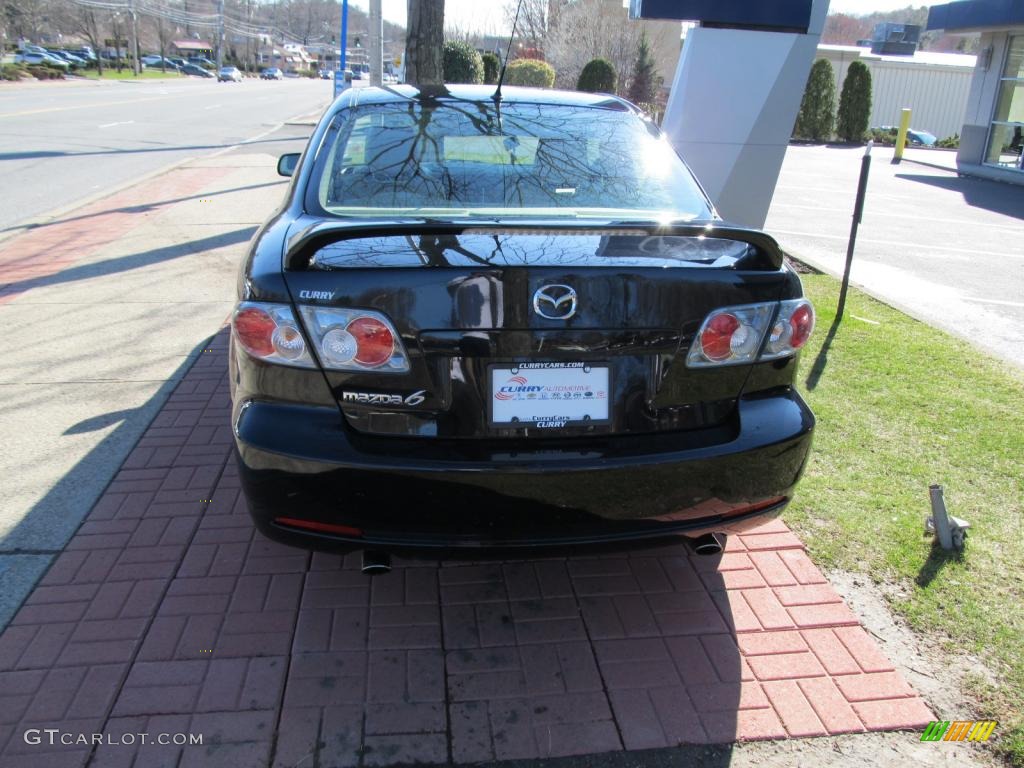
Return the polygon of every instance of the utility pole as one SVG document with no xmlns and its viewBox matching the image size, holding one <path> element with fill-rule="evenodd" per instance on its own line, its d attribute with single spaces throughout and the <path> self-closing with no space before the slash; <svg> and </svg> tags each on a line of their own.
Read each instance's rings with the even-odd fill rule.
<svg viewBox="0 0 1024 768">
<path fill-rule="evenodd" d="M 134 0 L 129 0 L 129 10 L 131 18 L 131 24 L 132 36 L 131 45 L 133 73 L 137 76 L 141 74 L 142 69 L 139 52 L 137 14 Z"/>
<path fill-rule="evenodd" d="M 370 86 L 382 87 L 383 63 L 383 33 L 382 0 L 370 0 L 369 7 L 369 47 L 368 52 L 370 72 Z"/>
<path fill-rule="evenodd" d="M 345 83 L 344 74 L 346 66 L 347 48 L 348 8 L 348 0 L 342 0 L 340 38 L 338 65 L 338 69 L 333 80 L 333 94 L 336 99 L 339 93 L 349 85 Z"/>
<path fill-rule="evenodd" d="M 217 11 L 218 17 L 217 36 L 216 65 L 218 70 L 222 67 L 223 63 L 224 27 L 224 0 L 217 0 Z"/>
</svg>

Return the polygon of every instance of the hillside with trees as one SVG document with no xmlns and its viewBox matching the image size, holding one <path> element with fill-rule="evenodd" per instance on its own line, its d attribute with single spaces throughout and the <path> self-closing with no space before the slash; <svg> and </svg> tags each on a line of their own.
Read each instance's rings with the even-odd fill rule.
<svg viewBox="0 0 1024 768">
<path fill-rule="evenodd" d="M 886 12 L 876 12 L 862 15 L 858 14 L 832 13 L 827 16 L 821 43 L 840 45 L 855 45 L 859 40 L 871 38 L 874 25 L 885 22 L 917 24 L 924 30 L 927 25 L 928 7 L 908 5 L 905 9 Z M 978 35 L 959 36 L 947 35 L 939 31 L 922 32 L 919 49 L 938 52 L 977 53 Z"/>
</svg>

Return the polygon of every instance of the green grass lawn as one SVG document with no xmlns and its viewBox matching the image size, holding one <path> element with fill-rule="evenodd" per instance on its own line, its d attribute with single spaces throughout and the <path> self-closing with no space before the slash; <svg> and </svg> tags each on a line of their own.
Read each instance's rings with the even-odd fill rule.
<svg viewBox="0 0 1024 768">
<path fill-rule="evenodd" d="M 834 320 L 839 283 L 827 275 L 805 275 L 803 283 L 817 310 L 818 327 L 802 357 L 799 384 L 818 419 L 812 460 L 785 518 L 804 539 L 813 558 L 823 567 L 857 572 L 905 587 L 906 598 L 889 602 L 916 630 L 945 644 L 950 664 L 956 664 L 959 648 L 982 658 L 999 685 L 991 686 L 972 674 L 970 691 L 982 717 L 999 720 L 997 748 L 1016 766 L 1024 766 L 1024 515 L 1024 376 L 970 346 L 853 290 L 844 319 L 827 348 L 827 358 L 819 357 Z M 943 485 L 948 513 L 970 521 L 972 528 L 962 557 L 948 556 L 923 535 L 923 520 L 930 511 L 928 487 L 934 482 Z"/>
<path fill-rule="evenodd" d="M 94 79 L 113 80 L 151 79 L 174 78 L 178 78 L 187 77 L 175 71 L 169 70 L 165 73 L 159 69 L 144 69 L 140 75 L 136 76 L 129 67 L 124 68 L 120 73 L 114 68 L 110 68 L 104 67 L 102 79 L 94 68 L 85 70 L 79 73 L 88 78 Z"/>
</svg>

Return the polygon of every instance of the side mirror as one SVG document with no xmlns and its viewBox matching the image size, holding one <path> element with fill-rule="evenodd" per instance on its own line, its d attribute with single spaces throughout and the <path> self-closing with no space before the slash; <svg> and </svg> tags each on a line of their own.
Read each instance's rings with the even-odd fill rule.
<svg viewBox="0 0 1024 768">
<path fill-rule="evenodd" d="M 289 153 L 280 156 L 277 165 L 277 171 L 280 176 L 291 177 L 294 173 L 300 158 L 300 153 Z"/>
</svg>

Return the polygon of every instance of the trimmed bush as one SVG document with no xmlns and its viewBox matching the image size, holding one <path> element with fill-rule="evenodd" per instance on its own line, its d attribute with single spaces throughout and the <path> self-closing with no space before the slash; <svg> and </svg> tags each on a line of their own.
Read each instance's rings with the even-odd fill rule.
<svg viewBox="0 0 1024 768">
<path fill-rule="evenodd" d="M 484 77 L 483 82 L 486 84 L 496 84 L 500 73 L 500 59 L 496 54 L 488 52 L 481 56 L 484 72 Z"/>
<path fill-rule="evenodd" d="M 26 70 L 38 80 L 59 79 L 63 79 L 63 72 L 57 68 L 45 65 L 29 65 Z"/>
<path fill-rule="evenodd" d="M 531 59 L 518 59 L 508 64 L 504 82 L 510 85 L 530 86 L 544 88 L 551 88 L 555 80 L 555 71 L 547 62 Z"/>
<path fill-rule="evenodd" d="M 17 64 L 3 64 L 0 68 L 0 80 L 13 81 L 18 81 L 27 75 L 26 69 L 22 66 Z"/>
<path fill-rule="evenodd" d="M 577 84 L 577 91 L 597 93 L 615 93 L 617 81 L 617 74 L 612 64 L 604 58 L 595 58 L 585 65 L 579 77 Z"/>
<path fill-rule="evenodd" d="M 848 142 L 862 142 L 869 125 L 872 100 L 872 86 L 870 72 L 865 64 L 859 61 L 853 61 L 850 65 L 842 89 L 837 116 L 836 131 L 840 138 Z"/>
<path fill-rule="evenodd" d="M 484 82 L 484 66 L 481 56 L 477 50 L 467 42 L 461 41 L 446 41 L 443 47 L 443 56 L 442 65 L 444 83 L 460 83 L 479 84 Z"/>
<path fill-rule="evenodd" d="M 793 135 L 797 138 L 821 142 L 831 137 L 835 120 L 835 80 L 833 67 L 827 59 L 818 59 L 811 68 L 794 128 Z"/>
</svg>

